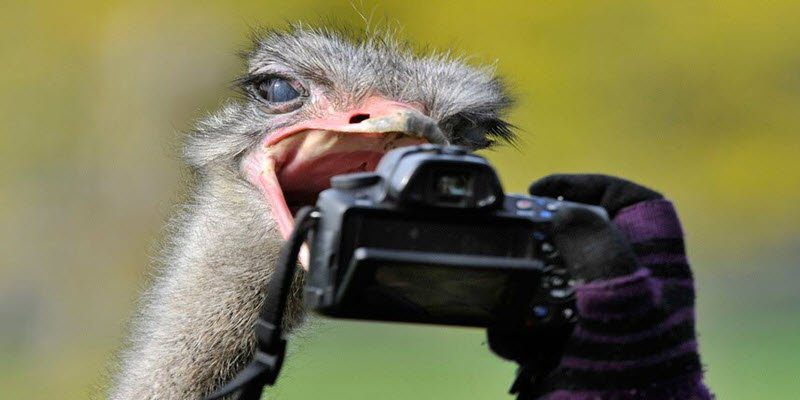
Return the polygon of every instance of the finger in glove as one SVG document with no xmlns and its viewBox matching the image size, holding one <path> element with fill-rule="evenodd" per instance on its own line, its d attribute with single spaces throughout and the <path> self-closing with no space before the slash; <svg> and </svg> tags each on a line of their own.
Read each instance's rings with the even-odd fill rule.
<svg viewBox="0 0 800 400">
<path fill-rule="evenodd" d="M 648 188 L 626 180 L 612 176 L 597 174 L 553 174 L 545 177 L 535 182 L 528 188 L 531 195 L 556 198 L 562 196 L 565 200 L 587 204 L 598 205 L 604 207 L 612 218 L 623 208 L 644 201 L 664 198 L 661 194 Z"/>
<path fill-rule="evenodd" d="M 565 265 L 576 280 L 588 282 L 600 279 L 607 279 L 629 274 L 634 272 L 637 265 L 635 256 L 628 242 L 613 224 L 587 209 L 570 207 L 560 210 L 553 219 L 553 240 L 564 261 Z"/>
</svg>

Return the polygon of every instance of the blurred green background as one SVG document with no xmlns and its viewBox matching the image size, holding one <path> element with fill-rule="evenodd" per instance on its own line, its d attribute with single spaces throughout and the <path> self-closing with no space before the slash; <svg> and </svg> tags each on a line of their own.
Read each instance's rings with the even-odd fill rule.
<svg viewBox="0 0 800 400">
<path fill-rule="evenodd" d="M 366 25 L 360 13 L 376 24 L 397 27 L 413 42 L 472 55 L 471 63 L 495 62 L 521 101 L 510 117 L 524 137 L 518 149 L 505 147 L 486 153 L 499 167 L 508 190 L 523 191 L 529 181 L 546 173 L 588 171 L 618 174 L 659 189 L 675 200 L 683 217 L 699 289 L 699 333 L 708 382 L 721 399 L 794 398 L 800 390 L 800 268 L 800 1 L 585 2 L 525 1 L 400 2 L 340 1 L 49 1 L 0 1 L 0 398 L 83 398 L 103 395 L 104 372 L 121 339 L 165 221 L 181 190 L 181 166 L 176 154 L 180 136 L 196 117 L 216 108 L 230 94 L 229 85 L 242 66 L 234 53 L 246 46 L 251 27 L 285 25 L 286 21 L 341 21 L 361 30 Z M 293 342 L 288 365 L 270 398 L 503 399 L 515 368 L 491 355 L 479 330 L 314 321 Z"/>
</svg>

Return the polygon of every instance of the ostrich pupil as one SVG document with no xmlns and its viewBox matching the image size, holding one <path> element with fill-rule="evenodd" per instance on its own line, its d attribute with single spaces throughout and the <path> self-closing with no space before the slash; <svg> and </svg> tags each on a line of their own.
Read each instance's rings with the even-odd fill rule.
<svg viewBox="0 0 800 400">
<path fill-rule="evenodd" d="M 286 79 L 275 78 L 266 81 L 259 84 L 258 89 L 259 95 L 269 102 L 286 102 L 294 99 L 300 96 L 300 94 Z"/>
</svg>

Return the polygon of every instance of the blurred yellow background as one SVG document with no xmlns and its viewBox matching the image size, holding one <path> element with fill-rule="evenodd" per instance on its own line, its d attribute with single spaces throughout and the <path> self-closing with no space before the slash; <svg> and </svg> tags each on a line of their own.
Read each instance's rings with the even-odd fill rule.
<svg viewBox="0 0 800 400">
<path fill-rule="evenodd" d="M 180 1 L 3 1 L 0 10 L 0 399 L 102 397 L 108 360 L 119 345 L 165 221 L 181 190 L 181 166 L 176 154 L 180 138 L 194 119 L 215 108 L 232 93 L 228 88 L 242 66 L 235 53 L 246 47 L 250 29 L 259 26 L 283 26 L 288 21 L 336 21 L 362 30 L 366 25 L 360 14 L 373 17 L 371 23 L 399 27 L 410 41 L 472 55 L 472 63 L 495 62 L 521 101 L 509 119 L 519 127 L 523 140 L 517 149 L 508 146 L 486 153 L 498 166 L 508 191 L 523 191 L 531 180 L 551 172 L 603 172 L 624 176 L 660 190 L 676 201 L 683 218 L 699 289 L 699 333 L 708 382 L 721 399 L 794 398 L 800 390 L 800 211 L 800 1 L 585 2 L 525 1 L 248 1 L 210 2 Z M 288 364 L 271 398 L 504 399 L 514 368 L 491 355 L 477 330 L 315 321 L 294 340 Z"/>
</svg>

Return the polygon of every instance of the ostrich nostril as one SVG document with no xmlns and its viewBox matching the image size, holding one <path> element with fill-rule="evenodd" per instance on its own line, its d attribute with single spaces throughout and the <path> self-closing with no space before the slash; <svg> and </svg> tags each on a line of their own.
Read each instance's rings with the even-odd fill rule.
<svg viewBox="0 0 800 400">
<path fill-rule="evenodd" d="M 370 114 L 354 114 L 354 115 L 350 117 L 349 122 L 351 124 L 356 124 L 361 122 L 370 118 Z"/>
</svg>

